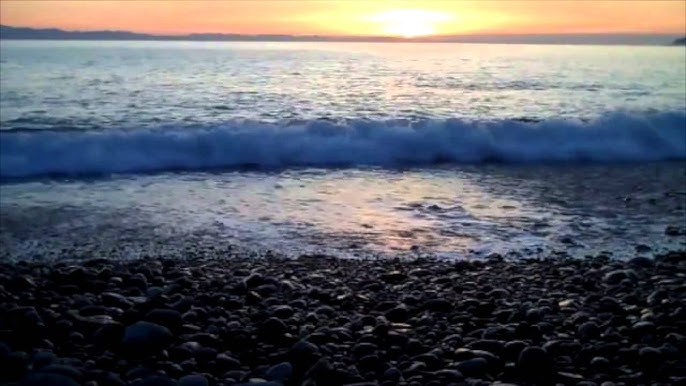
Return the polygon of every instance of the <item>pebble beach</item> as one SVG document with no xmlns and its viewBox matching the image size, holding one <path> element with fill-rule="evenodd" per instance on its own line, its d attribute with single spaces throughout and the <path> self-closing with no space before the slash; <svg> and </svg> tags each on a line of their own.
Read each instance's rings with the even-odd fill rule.
<svg viewBox="0 0 686 386">
<path fill-rule="evenodd" d="M 225 257 L 210 250 L 183 258 L 131 260 L 27 261 L 0 264 L 0 368 L 1 384 L 27 386 L 228 385 L 413 385 L 673 385 L 686 383 L 686 280 L 686 251 L 676 251 L 650 258 L 637 257 L 620 262 L 603 255 L 576 260 L 562 256 L 512 261 L 496 255 L 473 261 L 340 259 L 324 256 L 304 256 L 294 259 Z"/>
</svg>

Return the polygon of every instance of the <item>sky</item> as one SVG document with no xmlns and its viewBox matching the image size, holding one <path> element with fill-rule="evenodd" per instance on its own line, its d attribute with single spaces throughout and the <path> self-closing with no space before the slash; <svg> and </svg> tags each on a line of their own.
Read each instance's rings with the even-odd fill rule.
<svg viewBox="0 0 686 386">
<path fill-rule="evenodd" d="M 309 1 L 278 0 L 274 1 L 217 1 L 213 0 L 175 1 L 53 1 L 1 0 L 0 5 L 0 24 L 14 26 L 76 30 L 122 30 L 162 34 L 214 33 L 318 35 L 362 35 L 407 36 L 478 34 L 555 34 L 584 33 L 631 33 L 686 34 L 686 0 L 661 1 L 595 1 L 591 0 L 557 1 L 480 0 L 476 1 L 442 0 L 406 1 L 381 0 Z"/>
</svg>

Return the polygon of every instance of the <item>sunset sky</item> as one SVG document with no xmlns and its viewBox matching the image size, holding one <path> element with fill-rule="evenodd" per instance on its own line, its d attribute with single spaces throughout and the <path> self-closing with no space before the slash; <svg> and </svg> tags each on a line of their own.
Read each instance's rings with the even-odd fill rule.
<svg viewBox="0 0 686 386">
<path fill-rule="evenodd" d="M 686 1 L 504 1 L 365 1 L 359 0 L 337 1 L 75 1 L 23 1 L 1 0 L 0 5 L 0 24 L 41 28 L 53 27 L 72 30 L 125 30 L 149 33 L 178 34 L 208 32 L 214 33 L 324 35 L 370 35 L 415 36 L 445 34 L 545 34 L 568 33 L 647 33 L 686 34 Z"/>
</svg>

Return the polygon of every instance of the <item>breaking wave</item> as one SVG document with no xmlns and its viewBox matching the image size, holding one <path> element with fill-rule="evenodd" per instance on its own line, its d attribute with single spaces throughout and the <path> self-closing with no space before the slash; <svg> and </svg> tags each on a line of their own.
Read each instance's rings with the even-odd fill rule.
<svg viewBox="0 0 686 386">
<path fill-rule="evenodd" d="M 0 132 L 0 177 L 4 179 L 49 176 L 79 176 L 118 173 L 143 173 L 177 170 L 200 170 L 248 167 L 260 168 L 373 166 L 386 167 L 430 165 L 440 163 L 473 163 L 492 162 L 517 163 L 648 161 L 686 158 L 686 112 L 669 112 L 637 114 L 613 112 L 591 121 L 552 119 L 535 122 L 512 119 L 500 120 L 466 120 L 462 119 L 430 120 L 412 123 L 397 121 L 351 121 L 344 123 L 317 120 L 298 123 L 271 124 L 236 122 L 209 127 L 185 127 L 130 130 L 112 129 L 96 131 L 50 130 L 15 132 Z"/>
</svg>

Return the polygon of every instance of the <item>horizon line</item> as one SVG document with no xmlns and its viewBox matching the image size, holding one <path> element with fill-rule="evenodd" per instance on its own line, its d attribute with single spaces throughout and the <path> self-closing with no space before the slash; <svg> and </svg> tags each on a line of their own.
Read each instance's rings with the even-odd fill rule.
<svg viewBox="0 0 686 386">
<path fill-rule="evenodd" d="M 36 31 L 47 30 L 56 30 L 61 32 L 74 33 L 95 33 L 99 32 L 120 33 L 125 33 L 158 37 L 179 37 L 197 35 L 216 35 L 239 36 L 280 36 L 303 37 L 344 38 L 387 38 L 403 40 L 408 40 L 428 38 L 438 38 L 480 36 L 486 37 L 523 36 L 631 36 L 682 36 L 686 37 L 686 32 L 657 32 L 635 31 L 582 32 L 553 32 L 531 33 L 518 33 L 496 32 L 489 31 L 477 32 L 433 34 L 409 37 L 405 37 L 396 35 L 369 35 L 347 34 L 307 34 L 285 33 L 266 33 L 262 32 L 252 33 L 228 32 L 148 32 L 120 29 L 67 29 L 60 27 L 36 27 L 0 24 L 0 27 L 19 29 L 28 29 Z"/>
<path fill-rule="evenodd" d="M 515 34 L 477 33 L 454 35 L 432 35 L 409 37 L 378 35 L 314 35 L 219 33 L 159 34 L 142 33 L 124 30 L 91 30 L 83 31 L 48 28 L 19 27 L 0 24 L 0 40 L 38 40 L 47 41 L 54 40 L 95 41 L 146 41 L 235 42 L 331 42 L 366 43 L 443 43 L 488 44 L 579 45 L 669 46 L 682 45 L 683 34 L 625 32 L 621 33 L 567 33 L 545 34 Z"/>
</svg>

